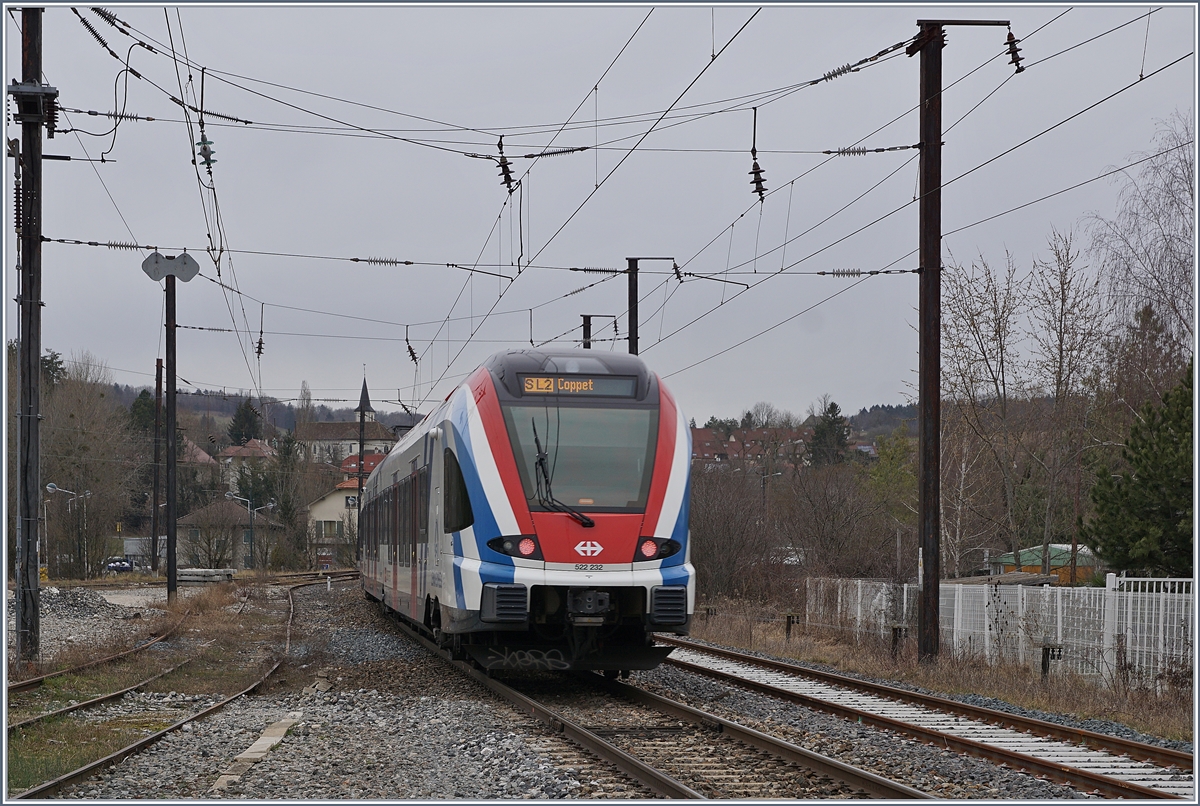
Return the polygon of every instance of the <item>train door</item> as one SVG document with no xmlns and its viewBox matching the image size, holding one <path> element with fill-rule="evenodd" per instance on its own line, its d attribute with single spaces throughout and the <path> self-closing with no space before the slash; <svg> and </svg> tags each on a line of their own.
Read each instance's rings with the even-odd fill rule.
<svg viewBox="0 0 1200 806">
<path fill-rule="evenodd" d="M 424 511 L 428 513 L 422 528 L 418 532 L 417 538 L 420 544 L 418 551 L 421 563 L 421 601 L 423 602 L 431 593 L 428 589 L 427 565 L 431 542 L 435 552 L 440 550 L 441 524 L 442 520 L 440 480 L 443 472 L 443 451 L 445 447 L 447 426 L 443 425 L 437 429 L 441 433 L 442 439 L 432 445 L 429 454 L 429 463 L 419 472 L 423 478 L 420 486 L 423 497 Z M 441 589 L 432 590 L 432 596 L 440 596 Z M 452 574 L 452 569 L 448 568 L 445 572 Z"/>
</svg>

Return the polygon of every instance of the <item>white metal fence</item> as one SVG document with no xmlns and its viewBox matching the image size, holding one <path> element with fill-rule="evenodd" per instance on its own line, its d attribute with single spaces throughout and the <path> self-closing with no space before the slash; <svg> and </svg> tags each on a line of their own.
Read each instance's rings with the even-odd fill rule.
<svg viewBox="0 0 1200 806">
<path fill-rule="evenodd" d="M 1108 574 L 1105 588 L 1034 587 L 986 584 L 942 584 L 940 595 L 940 647 L 944 653 L 1041 666 L 1046 648 L 1057 667 L 1082 674 L 1099 676 L 1111 684 L 1161 687 L 1168 684 L 1191 686 L 1195 622 L 1194 589 L 1192 579 L 1131 579 Z M 916 629 L 918 586 L 868 580 L 807 578 L 805 589 L 805 624 L 891 638 L 893 627 Z"/>
</svg>

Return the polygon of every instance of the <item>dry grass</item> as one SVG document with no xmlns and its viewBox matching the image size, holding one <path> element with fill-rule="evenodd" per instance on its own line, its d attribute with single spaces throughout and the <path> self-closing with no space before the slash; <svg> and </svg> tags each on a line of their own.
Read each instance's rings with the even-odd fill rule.
<svg viewBox="0 0 1200 806">
<path fill-rule="evenodd" d="M 7 749 L 8 769 L 7 792 L 13 794 L 63 775 L 97 759 L 102 758 L 145 736 L 172 725 L 171 719 L 141 717 L 141 718 L 93 723 L 67 716 L 34 725 L 10 735 Z"/>
<path fill-rule="evenodd" d="M 165 608 L 167 612 L 179 617 L 189 612 L 192 616 L 207 616 L 222 611 L 238 601 L 241 588 L 233 582 L 214 585 L 206 585 L 195 589 L 181 588 L 175 600 L 166 604 Z"/>
<path fill-rule="evenodd" d="M 707 618 L 699 611 L 691 629 L 695 637 L 728 646 L 756 650 L 778 656 L 828 665 L 842 671 L 853 672 L 879 679 L 903 682 L 944 694 L 976 694 L 1001 699 L 1022 707 L 1075 716 L 1080 719 L 1098 718 L 1120 722 L 1146 734 L 1179 741 L 1193 741 L 1193 699 L 1190 681 L 1159 694 L 1145 690 L 1123 690 L 1106 687 L 1094 680 L 1074 673 L 1054 673 L 1044 679 L 1032 666 L 1008 664 L 989 665 L 981 659 L 946 656 L 935 664 L 919 664 L 916 658 L 915 635 L 905 640 L 894 658 L 889 643 L 872 637 L 856 641 L 850 635 L 825 631 L 805 631 L 802 625 L 793 625 L 790 641 L 785 641 L 785 628 L 777 608 L 757 608 L 740 602 L 734 607 L 717 608 L 724 613 Z"/>
</svg>

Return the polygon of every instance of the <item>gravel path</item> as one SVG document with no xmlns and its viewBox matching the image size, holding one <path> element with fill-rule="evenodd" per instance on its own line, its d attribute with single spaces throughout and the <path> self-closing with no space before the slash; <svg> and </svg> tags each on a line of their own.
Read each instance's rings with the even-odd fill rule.
<svg viewBox="0 0 1200 806">
<path fill-rule="evenodd" d="M 645 798 L 650 794 L 615 770 L 590 759 L 573 745 L 458 674 L 398 633 L 350 582 L 329 593 L 319 587 L 297 593 L 299 630 L 280 678 L 265 694 L 244 699 L 97 777 L 64 792 L 61 797 L 99 799 L 148 798 L 297 799 L 474 799 Z M 734 688 L 668 666 L 649 672 L 635 672 L 629 682 L 708 710 L 853 765 L 899 779 L 942 798 L 1035 799 L 1083 798 L 1075 790 L 786 703 Z M 215 782 L 267 727 L 285 718 L 297 721 L 283 741 L 224 790 L 213 791 Z M 327 680 L 327 692 L 313 686 Z"/>
</svg>

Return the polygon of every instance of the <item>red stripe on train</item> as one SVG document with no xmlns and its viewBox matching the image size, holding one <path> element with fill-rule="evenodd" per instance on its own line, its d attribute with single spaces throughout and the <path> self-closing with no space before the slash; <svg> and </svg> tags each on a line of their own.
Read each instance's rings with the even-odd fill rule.
<svg viewBox="0 0 1200 806">
<path fill-rule="evenodd" d="M 481 367 L 466 381 L 479 413 L 500 478 L 517 523 L 519 534 L 531 534 L 535 530 L 520 478 L 503 416 L 490 372 L 485 367 Z M 474 449 L 477 453 L 484 447 L 475 445 Z"/>
<path fill-rule="evenodd" d="M 676 445 L 677 413 L 676 404 L 659 377 L 658 384 L 660 401 L 657 446 L 655 456 L 652 481 L 648 495 L 647 505 L 641 529 L 641 535 L 652 535 L 660 517 L 670 474 Z"/>
</svg>

